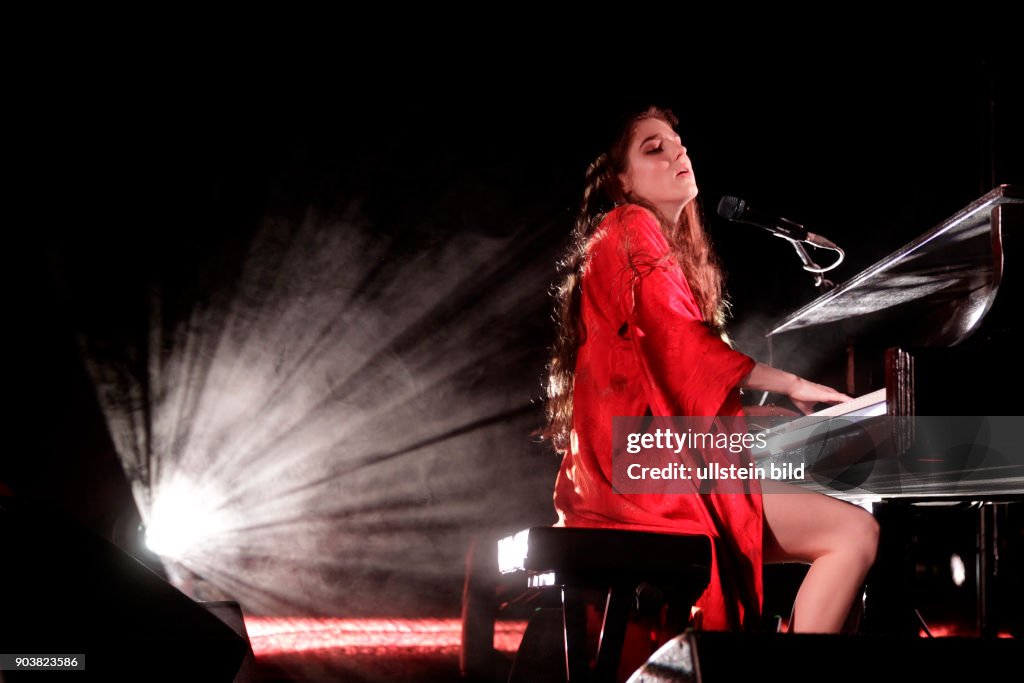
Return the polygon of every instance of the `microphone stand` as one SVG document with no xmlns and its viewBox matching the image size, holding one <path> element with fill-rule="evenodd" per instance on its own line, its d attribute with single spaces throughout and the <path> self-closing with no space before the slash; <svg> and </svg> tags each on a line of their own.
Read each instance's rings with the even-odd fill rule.
<svg viewBox="0 0 1024 683">
<path fill-rule="evenodd" d="M 829 291 L 836 287 L 835 283 L 823 276 L 823 273 L 829 269 L 823 269 L 817 264 L 811 258 L 800 242 L 796 240 L 779 234 L 778 236 L 790 242 L 794 248 L 803 264 L 804 269 L 811 273 L 814 280 L 815 287 L 820 289 L 824 292 Z"/>
</svg>

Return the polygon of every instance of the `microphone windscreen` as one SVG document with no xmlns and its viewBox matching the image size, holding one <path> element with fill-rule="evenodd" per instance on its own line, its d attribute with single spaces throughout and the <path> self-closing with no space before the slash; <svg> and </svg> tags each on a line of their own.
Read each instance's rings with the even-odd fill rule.
<svg viewBox="0 0 1024 683">
<path fill-rule="evenodd" d="M 741 217 L 746 208 L 744 200 L 733 196 L 723 196 L 718 205 L 717 212 L 719 216 L 728 220 L 736 220 Z"/>
</svg>

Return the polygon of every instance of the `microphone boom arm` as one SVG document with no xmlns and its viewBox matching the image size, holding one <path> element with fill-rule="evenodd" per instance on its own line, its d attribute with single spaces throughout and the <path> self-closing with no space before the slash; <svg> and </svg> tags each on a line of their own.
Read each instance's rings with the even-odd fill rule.
<svg viewBox="0 0 1024 683">
<path fill-rule="evenodd" d="M 799 241 L 778 233 L 777 236 L 790 242 L 794 248 L 803 265 L 803 269 L 811 273 L 816 287 L 821 288 L 825 291 L 829 291 L 835 287 L 835 283 L 823 276 L 824 273 L 837 267 L 844 260 L 845 254 L 841 248 L 837 247 L 826 247 L 838 252 L 839 256 L 835 262 L 826 267 L 822 267 L 816 264 Z"/>
</svg>

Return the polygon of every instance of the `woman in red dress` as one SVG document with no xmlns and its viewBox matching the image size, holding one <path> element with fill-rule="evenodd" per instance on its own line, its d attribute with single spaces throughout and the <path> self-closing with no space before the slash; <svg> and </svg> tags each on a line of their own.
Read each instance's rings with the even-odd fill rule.
<svg viewBox="0 0 1024 683">
<path fill-rule="evenodd" d="M 761 570 L 763 562 L 803 562 L 812 564 L 797 595 L 790 631 L 839 632 L 874 560 L 879 530 L 872 516 L 860 508 L 819 493 L 762 494 L 756 482 L 743 493 L 617 493 L 612 486 L 612 418 L 616 416 L 742 416 L 739 387 L 783 393 L 806 414 L 819 402 L 836 403 L 850 398 L 834 390 L 762 364 L 731 348 L 724 338 L 725 307 L 720 270 L 700 220 L 693 169 L 670 112 L 653 107 L 629 119 L 616 142 L 591 165 L 573 245 L 564 264 L 567 274 L 557 292 L 559 332 L 549 369 L 548 408 L 550 439 L 564 457 L 553 494 L 560 525 L 635 529 L 669 533 L 706 534 L 713 539 L 712 581 L 698 602 L 707 630 L 734 629 L 755 624 L 760 615 L 762 593 Z"/>
</svg>

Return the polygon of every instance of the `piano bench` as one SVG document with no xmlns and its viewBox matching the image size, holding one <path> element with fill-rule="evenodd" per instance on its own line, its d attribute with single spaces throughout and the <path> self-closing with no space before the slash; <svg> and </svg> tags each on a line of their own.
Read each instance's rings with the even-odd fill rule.
<svg viewBox="0 0 1024 683">
<path fill-rule="evenodd" d="M 532 629 L 559 632 L 564 647 L 557 663 L 548 659 L 548 669 L 556 665 L 561 671 L 551 671 L 552 680 L 585 681 L 614 681 L 618 669 L 631 609 L 667 605 L 678 615 L 686 613 L 710 582 L 711 542 L 707 536 L 656 533 L 615 529 L 568 527 L 533 527 L 498 541 L 497 553 L 471 549 L 463 601 L 463 645 L 461 662 L 463 673 L 475 678 L 494 677 L 492 666 L 487 674 L 487 661 L 493 661 L 494 621 L 501 610 L 526 603 L 547 605 L 558 610 L 534 610 L 512 669 L 512 680 L 540 679 L 534 663 L 528 662 Z M 596 595 L 604 602 L 600 635 L 592 668 L 588 652 L 586 611 L 589 597 Z M 495 558 L 498 564 L 494 585 L 470 578 L 473 571 L 482 576 Z M 553 629 L 551 616 L 559 614 Z M 684 620 L 678 630 L 686 627 Z"/>
</svg>

